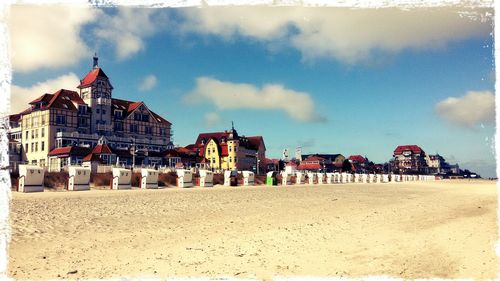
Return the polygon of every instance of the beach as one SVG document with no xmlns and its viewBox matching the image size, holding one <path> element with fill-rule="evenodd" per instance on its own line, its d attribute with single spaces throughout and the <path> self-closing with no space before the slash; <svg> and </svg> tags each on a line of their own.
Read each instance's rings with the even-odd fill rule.
<svg viewBox="0 0 500 281">
<path fill-rule="evenodd" d="M 15 279 L 47 280 L 52 279 L 96 279 L 127 277 L 133 278 L 202 277 L 220 277 L 253 278 L 269 280 L 277 276 L 285 277 L 300 276 L 339 277 L 386 276 L 400 278 L 471 278 L 480 280 L 497 278 L 498 260 L 495 254 L 495 246 L 498 239 L 496 181 L 443 180 L 430 182 L 280 186 L 189 188 L 169 188 L 157 190 L 95 190 L 75 192 L 62 191 L 25 194 L 13 191 L 10 210 L 11 240 L 9 247 L 8 275 Z"/>
</svg>

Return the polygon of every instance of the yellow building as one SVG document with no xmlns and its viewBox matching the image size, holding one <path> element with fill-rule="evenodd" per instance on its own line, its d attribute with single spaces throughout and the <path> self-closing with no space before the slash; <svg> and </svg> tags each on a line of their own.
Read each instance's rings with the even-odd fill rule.
<svg viewBox="0 0 500 281">
<path fill-rule="evenodd" d="M 230 131 L 207 133 L 200 133 L 194 145 L 200 156 L 204 158 L 205 162 L 209 164 L 211 168 L 215 169 L 226 170 L 236 169 L 241 170 L 252 170 L 256 169 L 256 164 L 259 163 L 259 169 L 263 172 L 266 148 L 262 136 L 257 136 L 247 137 L 243 136 L 239 136 L 236 130 L 233 127 Z"/>
</svg>

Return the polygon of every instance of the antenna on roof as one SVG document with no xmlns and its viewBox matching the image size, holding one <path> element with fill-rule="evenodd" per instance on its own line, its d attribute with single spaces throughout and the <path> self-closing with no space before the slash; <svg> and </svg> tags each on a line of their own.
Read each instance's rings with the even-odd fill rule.
<svg viewBox="0 0 500 281">
<path fill-rule="evenodd" d="M 98 66 L 98 60 L 97 53 L 95 53 L 93 59 L 93 68 L 97 68 Z"/>
</svg>

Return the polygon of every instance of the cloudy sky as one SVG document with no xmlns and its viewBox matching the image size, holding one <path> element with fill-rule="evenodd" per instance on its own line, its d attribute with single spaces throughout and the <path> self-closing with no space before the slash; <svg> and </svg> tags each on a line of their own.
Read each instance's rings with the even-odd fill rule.
<svg viewBox="0 0 500 281">
<path fill-rule="evenodd" d="M 232 120 L 241 135 L 264 135 L 268 157 L 279 157 L 285 148 L 292 152 L 300 145 L 304 153 L 340 153 L 344 155 L 361 154 L 376 162 L 388 162 L 395 147 L 402 144 L 418 144 L 428 153 L 439 153 L 451 162 L 479 172 L 484 176 L 495 176 L 495 164 L 493 139 L 495 114 L 492 23 L 493 9 L 449 7 L 400 9 L 396 8 L 368 9 L 297 7 L 219 7 L 162 9 L 122 7 L 98 8 L 73 4 L 69 6 L 39 5 L 13 5 L 7 15 L 13 76 L 9 111 L 13 113 L 23 110 L 29 101 L 46 92 L 52 93 L 61 88 L 76 90 L 79 80 L 91 69 L 94 51 L 99 55 L 99 64 L 110 78 L 114 88 L 113 97 L 144 101 L 153 110 L 170 120 L 174 126 L 174 144 L 184 146 L 194 142 L 198 133 L 228 129 Z"/>
</svg>

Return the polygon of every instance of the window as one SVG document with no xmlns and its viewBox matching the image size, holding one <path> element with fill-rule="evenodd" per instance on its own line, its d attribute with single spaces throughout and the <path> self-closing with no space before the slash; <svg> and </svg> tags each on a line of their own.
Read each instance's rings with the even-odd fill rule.
<svg viewBox="0 0 500 281">
<path fill-rule="evenodd" d="M 135 114 L 134 112 L 134 120 L 139 121 L 141 121 L 141 114 L 140 114 L 136 112 Z"/>
<path fill-rule="evenodd" d="M 42 141 L 41 144 L 41 151 L 44 151 L 44 141 Z"/>
<path fill-rule="evenodd" d="M 40 159 L 39 164 L 40 162 L 40 166 L 44 167 L 45 165 L 45 159 Z"/>
<path fill-rule="evenodd" d="M 122 117 L 122 111 L 120 110 L 115 110 L 114 113 L 115 118 L 121 119 Z"/>
<path fill-rule="evenodd" d="M 29 145 L 27 144 L 25 144 L 25 152 L 28 152 Z"/>
<path fill-rule="evenodd" d="M 213 147 L 212 152 L 215 153 L 215 148 L 214 149 Z"/>
<path fill-rule="evenodd" d="M 34 143 L 31 143 L 31 152 L 35 151 L 34 150 Z"/>
<path fill-rule="evenodd" d="M 38 129 L 35 129 L 35 138 L 38 138 Z"/>
<path fill-rule="evenodd" d="M 130 124 L 130 132 L 133 132 L 137 133 L 138 131 L 138 125 L 136 124 Z"/>
<path fill-rule="evenodd" d="M 106 114 L 106 110 L 104 109 L 102 109 L 102 114 Z"/>
<path fill-rule="evenodd" d="M 116 122 L 115 121 L 114 126 L 115 131 L 123 131 L 123 123 L 120 122 Z"/>
<path fill-rule="evenodd" d="M 100 109 L 98 107 L 96 110 L 96 113 L 100 113 Z"/>
<path fill-rule="evenodd" d="M 56 124 L 58 125 L 62 125 L 66 124 L 66 119 L 65 117 L 67 116 L 61 115 L 56 115 Z"/>
<path fill-rule="evenodd" d="M 79 105 L 78 109 L 78 113 L 81 114 L 86 114 L 87 112 L 87 106 L 85 105 Z"/>
<path fill-rule="evenodd" d="M 79 119 L 78 117 L 78 126 L 82 126 L 86 127 L 87 125 L 87 119 L 85 118 L 80 117 Z"/>
<path fill-rule="evenodd" d="M 229 161 L 231 164 L 232 160 L 232 157 L 229 157 Z"/>
<path fill-rule="evenodd" d="M 42 138 L 45 137 L 45 133 L 43 132 L 45 132 L 45 128 L 41 128 L 41 136 Z"/>
<path fill-rule="evenodd" d="M 31 138 L 34 139 L 34 130 L 32 130 L 31 133 Z"/>
<path fill-rule="evenodd" d="M 35 150 L 37 153 L 38 149 L 38 142 L 36 142 L 35 145 Z"/>
<path fill-rule="evenodd" d="M 147 122 L 149 122 L 149 115 L 145 114 L 143 114 L 142 117 L 142 121 Z"/>
<path fill-rule="evenodd" d="M 149 126 L 145 126 L 145 134 L 149 134 L 148 135 L 152 134 L 152 128 Z"/>
<path fill-rule="evenodd" d="M 45 125 L 45 115 L 42 115 L 41 118 L 41 125 Z"/>
<path fill-rule="evenodd" d="M 229 152 L 232 152 L 232 147 L 231 146 L 227 147 L 229 148 Z"/>
<path fill-rule="evenodd" d="M 26 131 L 26 135 L 25 138 L 28 139 L 29 137 L 29 131 Z"/>
</svg>

